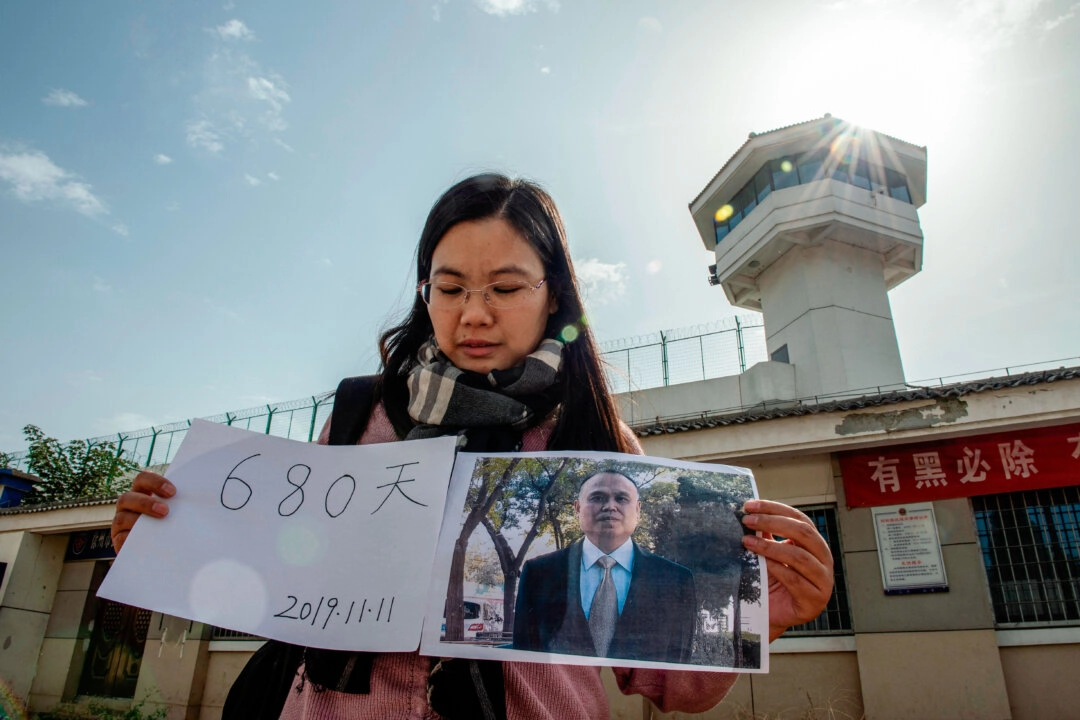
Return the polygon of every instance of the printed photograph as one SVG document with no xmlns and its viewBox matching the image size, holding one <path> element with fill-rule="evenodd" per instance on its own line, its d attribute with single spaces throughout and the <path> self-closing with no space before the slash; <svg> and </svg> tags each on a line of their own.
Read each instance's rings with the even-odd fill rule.
<svg viewBox="0 0 1080 720">
<path fill-rule="evenodd" d="M 750 470 L 721 465 L 685 463 L 631 455 L 594 453 L 567 455 L 544 453 L 481 456 L 461 453 L 455 466 L 433 582 L 445 589 L 435 637 L 434 598 L 425 631 L 425 652 L 447 656 L 600 664 L 643 666 L 671 663 L 728 670 L 762 671 L 762 654 L 767 652 L 767 585 L 759 558 L 742 547 L 741 507 L 757 493 Z M 521 653 L 543 653 L 549 657 L 521 657 Z"/>
</svg>

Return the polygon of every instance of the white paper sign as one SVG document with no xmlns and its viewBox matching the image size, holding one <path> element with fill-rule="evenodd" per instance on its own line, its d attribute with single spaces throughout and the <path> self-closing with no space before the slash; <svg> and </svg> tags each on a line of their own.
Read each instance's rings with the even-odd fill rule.
<svg viewBox="0 0 1080 720">
<path fill-rule="evenodd" d="M 340 650 L 411 651 L 418 647 L 430 574 L 454 456 L 456 437 L 360 446 L 323 446 L 289 440 L 196 420 L 166 474 L 178 489 L 165 519 L 140 518 L 97 594 L 101 597 L 223 627 L 306 646 Z"/>
<path fill-rule="evenodd" d="M 948 585 L 932 502 L 900 506 L 872 507 L 883 584 L 886 594 L 899 594 L 907 592 L 935 592 L 948 590 Z"/>
</svg>

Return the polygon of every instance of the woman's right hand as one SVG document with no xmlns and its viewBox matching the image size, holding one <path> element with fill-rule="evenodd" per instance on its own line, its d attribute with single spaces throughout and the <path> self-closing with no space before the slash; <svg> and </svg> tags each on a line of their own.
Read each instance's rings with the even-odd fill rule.
<svg viewBox="0 0 1080 720">
<path fill-rule="evenodd" d="M 111 527 L 111 535 L 114 548 L 118 553 L 136 521 L 143 514 L 159 518 L 165 517 L 168 513 L 168 505 L 161 500 L 173 497 L 176 491 L 175 486 L 163 476 L 147 471 L 142 471 L 134 479 L 131 490 L 124 493 L 119 497 Z"/>
</svg>

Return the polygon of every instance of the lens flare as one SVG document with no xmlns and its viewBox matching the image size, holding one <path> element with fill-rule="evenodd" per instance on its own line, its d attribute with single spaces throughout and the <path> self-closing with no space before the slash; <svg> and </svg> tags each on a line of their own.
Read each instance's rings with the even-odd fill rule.
<svg viewBox="0 0 1080 720">
<path fill-rule="evenodd" d="M 793 171 L 793 165 L 790 160 L 785 160 L 782 161 L 780 166 L 782 171 L 786 173 Z"/>
<path fill-rule="evenodd" d="M 191 582 L 188 593 L 189 604 L 193 613 L 203 621 L 219 626 L 234 629 L 249 627 L 253 619 L 264 617 L 267 605 L 267 590 L 259 572 L 249 566 L 230 559 L 220 559 L 210 562 L 197 571 Z M 244 598 L 244 602 L 238 602 L 236 598 Z"/>
<path fill-rule="evenodd" d="M 649 274 L 657 274 L 662 268 L 662 263 L 659 259 L 655 259 L 647 263 L 645 270 Z"/>
<path fill-rule="evenodd" d="M 0 717 L 9 718 L 12 720 L 25 720 L 27 717 L 24 706 L 4 681 L 0 680 Z"/>
<path fill-rule="evenodd" d="M 580 333 L 577 327 L 573 325 L 565 326 L 560 333 L 559 338 L 565 345 L 573 342 L 579 337 Z"/>
<path fill-rule="evenodd" d="M 733 215 L 734 211 L 733 207 L 729 204 L 725 204 L 716 211 L 715 216 L 715 221 L 719 223 L 725 222 Z"/>
</svg>

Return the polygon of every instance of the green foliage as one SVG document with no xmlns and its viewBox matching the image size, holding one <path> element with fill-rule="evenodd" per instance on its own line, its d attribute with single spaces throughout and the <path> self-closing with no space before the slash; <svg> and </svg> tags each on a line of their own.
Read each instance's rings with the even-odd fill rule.
<svg viewBox="0 0 1080 720">
<path fill-rule="evenodd" d="M 13 455 L 5 452 L 0 452 L 0 468 L 7 468 L 11 467 L 13 460 Z"/>
<path fill-rule="evenodd" d="M 466 580 L 480 585 L 497 586 L 502 584 L 503 580 L 498 557 L 495 553 L 490 551 L 483 553 L 470 551 L 466 553 L 464 575 Z"/>
<path fill-rule="evenodd" d="M 27 425 L 23 432 L 29 444 L 27 471 L 43 479 L 24 499 L 23 504 L 36 504 L 83 498 L 111 496 L 126 489 L 125 474 L 138 469 L 138 465 L 118 455 L 115 443 L 107 442 L 91 445 L 79 439 L 63 445 L 54 438 L 48 437 L 35 425 Z"/>
<path fill-rule="evenodd" d="M 146 700 L 133 704 L 125 709 L 117 709 L 103 704 L 92 702 L 87 705 L 88 706 L 34 715 L 34 720 L 164 720 L 167 716 L 167 710 L 165 706 L 159 706 L 150 712 L 145 710 Z"/>
</svg>

